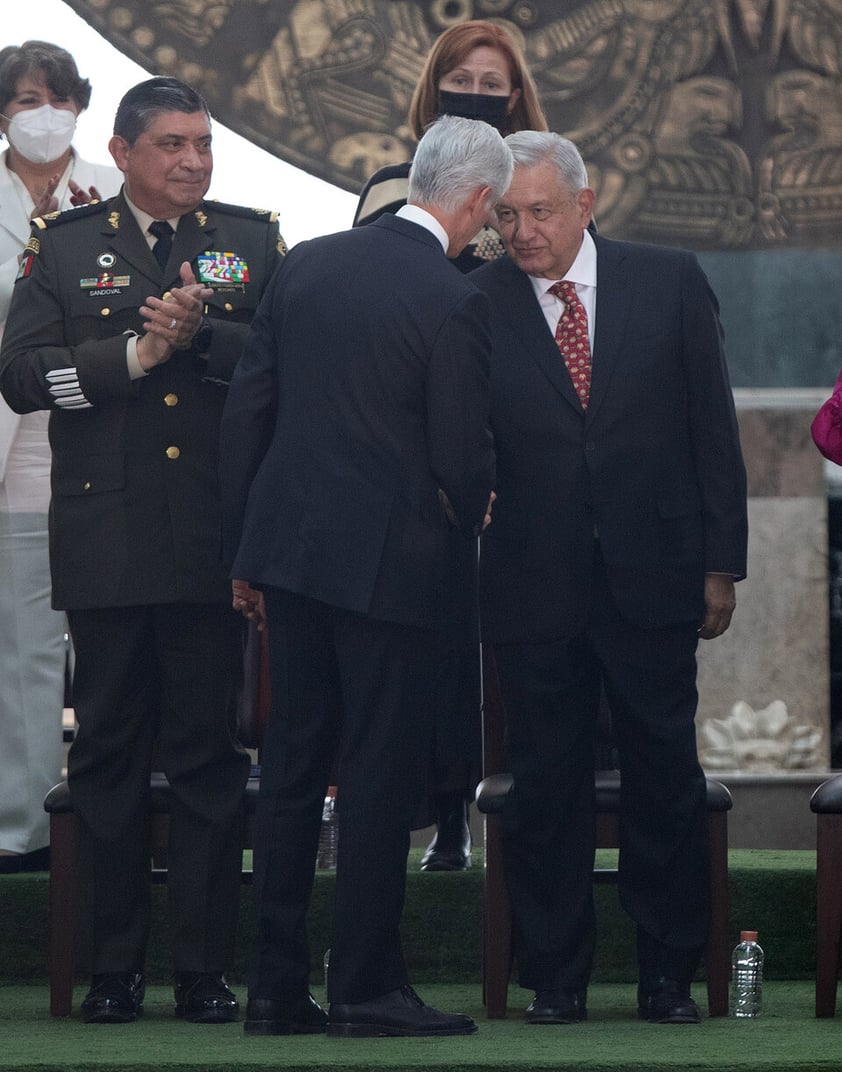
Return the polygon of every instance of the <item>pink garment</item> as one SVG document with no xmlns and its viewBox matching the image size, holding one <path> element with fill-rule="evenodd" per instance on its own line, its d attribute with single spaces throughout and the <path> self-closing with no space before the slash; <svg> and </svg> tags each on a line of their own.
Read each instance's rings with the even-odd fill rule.
<svg viewBox="0 0 842 1072">
<path fill-rule="evenodd" d="M 811 431 L 814 442 L 822 454 L 827 458 L 837 464 L 842 465 L 842 374 L 841 372 L 831 396 L 821 407 L 811 425 Z"/>
</svg>

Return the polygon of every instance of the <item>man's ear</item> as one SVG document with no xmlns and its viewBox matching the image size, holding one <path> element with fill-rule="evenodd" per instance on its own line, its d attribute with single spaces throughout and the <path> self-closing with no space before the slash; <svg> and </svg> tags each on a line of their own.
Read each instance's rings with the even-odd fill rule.
<svg viewBox="0 0 842 1072">
<path fill-rule="evenodd" d="M 479 187 L 471 196 L 470 205 L 472 211 L 486 216 L 490 213 L 493 207 L 490 200 L 492 190 L 490 186 Z"/>
<path fill-rule="evenodd" d="M 113 135 L 109 141 L 108 146 L 109 151 L 113 158 L 118 169 L 125 172 L 127 167 L 129 149 L 130 147 L 124 138 L 118 135 Z"/>
</svg>

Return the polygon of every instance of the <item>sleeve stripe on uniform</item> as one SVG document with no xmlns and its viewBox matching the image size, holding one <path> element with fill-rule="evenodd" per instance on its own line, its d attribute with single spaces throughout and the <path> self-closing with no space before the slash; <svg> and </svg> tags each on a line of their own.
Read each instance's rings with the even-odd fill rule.
<svg viewBox="0 0 842 1072">
<path fill-rule="evenodd" d="M 79 383 L 77 370 L 73 367 L 51 370 L 45 375 L 49 385 L 49 390 L 59 408 L 69 409 L 92 408 L 91 404 L 84 395 Z"/>
</svg>

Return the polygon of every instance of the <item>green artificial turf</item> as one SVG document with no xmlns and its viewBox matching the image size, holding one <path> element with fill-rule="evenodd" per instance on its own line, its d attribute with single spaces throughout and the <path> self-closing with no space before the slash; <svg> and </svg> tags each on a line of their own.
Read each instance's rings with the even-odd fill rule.
<svg viewBox="0 0 842 1072">
<path fill-rule="evenodd" d="M 815 909 L 815 853 L 811 851 L 734 850 L 729 857 L 730 928 L 735 943 L 741 929 L 757 929 L 765 952 L 767 979 L 810 980 L 814 975 Z M 406 958 L 413 976 L 419 983 L 474 983 L 480 979 L 483 887 L 482 852 L 475 848 L 473 869 L 460 873 L 420 873 L 418 867 L 422 851 L 414 849 L 410 856 L 402 932 Z M 0 984 L 41 984 L 47 979 L 47 874 L 23 874 L 0 877 L 0 902 L 3 918 L 0 927 Z M 615 885 L 595 885 L 598 926 L 598 942 L 593 977 L 596 982 L 632 982 L 636 977 L 633 927 L 620 906 Z M 324 952 L 329 942 L 329 925 L 334 877 L 333 872 L 317 872 L 309 920 L 312 979 L 320 980 Z M 169 941 L 166 918 L 166 886 L 153 887 L 154 914 L 146 967 L 149 981 L 165 983 L 170 977 Z M 251 885 L 243 885 L 232 980 L 245 979 L 255 926 Z M 604 868 L 616 862 L 616 851 L 600 850 L 597 863 Z M 79 978 L 85 978 L 84 966 L 79 963 Z"/>
<path fill-rule="evenodd" d="M 0 1067 L 31 1072 L 226 1072 L 230 1070 L 330 1070 L 334 1072 L 389 1069 L 395 1072 L 424 1069 L 438 1072 L 549 1069 L 589 1072 L 664 1072 L 675 1069 L 708 1072 L 801 1072 L 842 1069 L 842 1021 L 813 1018 L 813 986 L 807 982 L 774 982 L 765 984 L 763 1016 L 754 1021 L 705 1018 L 700 1026 L 660 1026 L 636 1020 L 634 986 L 629 984 L 595 984 L 589 991 L 590 1020 L 578 1025 L 527 1028 L 521 1017 L 528 995 L 514 987 L 510 991 L 510 1016 L 505 1020 L 485 1020 L 479 985 L 459 985 L 418 987 L 426 1002 L 474 1016 L 480 1027 L 475 1036 L 446 1039 L 331 1039 L 321 1036 L 274 1038 L 245 1038 L 240 1024 L 201 1027 L 174 1020 L 170 990 L 161 986 L 148 990 L 145 1014 L 134 1024 L 117 1026 L 83 1025 L 77 1018 L 50 1020 L 46 987 L 0 987 Z M 704 987 L 693 990 L 701 1004 L 704 1000 Z"/>
</svg>

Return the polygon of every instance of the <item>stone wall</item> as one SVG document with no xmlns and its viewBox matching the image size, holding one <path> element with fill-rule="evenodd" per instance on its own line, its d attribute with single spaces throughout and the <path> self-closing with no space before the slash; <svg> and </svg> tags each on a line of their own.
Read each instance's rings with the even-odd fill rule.
<svg viewBox="0 0 842 1072">
<path fill-rule="evenodd" d="M 823 390 L 740 389 L 735 392 L 742 445 L 748 473 L 749 499 L 749 541 L 748 578 L 737 585 L 737 607 L 730 630 L 720 639 L 700 642 L 698 737 L 703 764 L 710 775 L 729 770 L 757 773 L 792 770 L 827 770 L 830 753 L 827 536 L 827 498 L 823 460 L 811 441 L 810 424 L 819 406 L 831 391 Z"/>
</svg>

